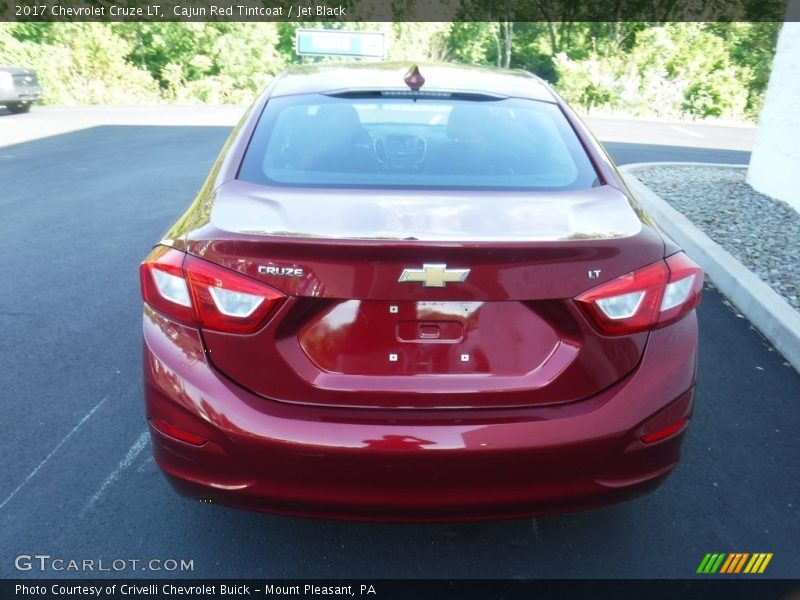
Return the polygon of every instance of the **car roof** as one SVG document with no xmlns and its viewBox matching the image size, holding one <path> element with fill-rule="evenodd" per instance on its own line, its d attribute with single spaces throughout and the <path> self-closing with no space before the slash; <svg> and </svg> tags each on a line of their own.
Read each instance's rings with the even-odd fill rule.
<svg viewBox="0 0 800 600">
<path fill-rule="evenodd" d="M 4 65 L 0 65 L 0 71 L 7 72 L 13 74 L 31 74 L 33 70 L 22 67 Z"/>
<path fill-rule="evenodd" d="M 355 63 L 334 64 L 328 63 L 295 67 L 284 72 L 275 82 L 270 96 L 284 96 L 314 93 L 342 93 L 346 92 L 408 90 L 408 86 L 404 82 L 404 76 L 416 63 L 405 62 Z M 546 82 L 526 71 L 450 64 L 418 63 L 420 72 L 425 79 L 422 92 L 441 91 L 495 95 L 555 102 L 555 97 Z"/>
</svg>

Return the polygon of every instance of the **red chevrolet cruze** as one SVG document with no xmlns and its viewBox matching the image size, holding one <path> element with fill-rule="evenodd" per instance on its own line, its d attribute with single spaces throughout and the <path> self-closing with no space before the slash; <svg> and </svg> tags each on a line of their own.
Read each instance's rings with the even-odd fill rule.
<svg viewBox="0 0 800 600">
<path fill-rule="evenodd" d="M 587 508 L 619 501 L 654 489 L 676 465 L 692 408 L 698 335 L 695 311 L 704 283 L 701 270 L 659 231 L 631 195 L 606 153 L 564 101 L 544 81 L 524 72 L 430 65 L 371 64 L 298 68 L 277 77 L 233 131 L 199 195 L 141 265 L 146 411 L 158 464 L 178 492 L 208 502 L 295 515 L 384 520 L 438 520 L 516 517 Z"/>
</svg>

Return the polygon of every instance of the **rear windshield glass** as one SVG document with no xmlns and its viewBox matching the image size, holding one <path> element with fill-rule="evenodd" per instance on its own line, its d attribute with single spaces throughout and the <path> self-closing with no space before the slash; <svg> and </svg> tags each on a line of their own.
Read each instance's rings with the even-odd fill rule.
<svg viewBox="0 0 800 600">
<path fill-rule="evenodd" d="M 599 185 L 596 173 L 581 144 L 558 107 L 550 103 L 517 99 L 483 100 L 426 97 L 420 98 L 379 96 L 350 98 L 311 94 L 272 98 L 264 110 L 242 162 L 239 179 L 263 185 L 324 187 L 562 190 L 579 190 Z"/>
</svg>

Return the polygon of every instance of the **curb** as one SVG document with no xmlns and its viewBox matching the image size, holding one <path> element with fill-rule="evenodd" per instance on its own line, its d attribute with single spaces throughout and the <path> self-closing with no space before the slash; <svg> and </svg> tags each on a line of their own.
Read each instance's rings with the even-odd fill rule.
<svg viewBox="0 0 800 600">
<path fill-rule="evenodd" d="M 713 283 L 737 308 L 775 347 L 796 370 L 800 373 L 800 314 L 767 284 L 752 272 L 638 179 L 634 174 L 638 170 L 653 167 L 688 166 L 709 166 L 733 168 L 747 168 L 740 165 L 677 162 L 659 162 L 630 164 L 618 167 L 634 197 L 666 233 L 700 265 Z"/>
</svg>

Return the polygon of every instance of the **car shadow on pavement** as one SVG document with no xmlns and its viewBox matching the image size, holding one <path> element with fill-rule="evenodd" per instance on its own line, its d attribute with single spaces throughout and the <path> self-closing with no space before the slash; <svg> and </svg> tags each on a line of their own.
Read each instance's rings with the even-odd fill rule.
<svg viewBox="0 0 800 600">
<path fill-rule="evenodd" d="M 362 578 L 402 578 L 410 576 L 424 578 L 513 578 L 633 576 L 636 566 L 626 570 L 609 564 L 591 550 L 612 541 L 626 555 L 640 542 L 626 526 L 634 514 L 649 510 L 647 500 L 639 500 L 595 510 L 547 517 L 485 522 L 402 524 L 329 521 L 251 513 L 199 504 L 192 509 L 192 501 L 184 500 L 179 508 L 186 527 L 198 533 L 194 543 L 202 545 L 214 544 L 217 536 L 236 540 L 238 550 L 233 565 L 229 559 L 224 570 L 204 564 L 204 575 L 223 576 L 324 578 L 329 577 Z"/>
</svg>

